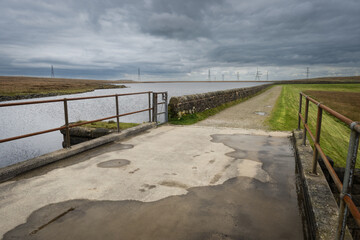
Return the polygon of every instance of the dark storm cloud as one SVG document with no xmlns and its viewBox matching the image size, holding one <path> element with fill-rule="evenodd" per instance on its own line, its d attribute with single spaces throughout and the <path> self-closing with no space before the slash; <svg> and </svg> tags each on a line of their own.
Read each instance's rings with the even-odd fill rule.
<svg viewBox="0 0 360 240">
<path fill-rule="evenodd" d="M 139 66 L 149 73 L 157 75 L 175 73 L 184 74 L 197 69 L 201 71 L 209 67 L 234 68 L 241 66 L 265 66 L 286 67 L 292 71 L 296 66 L 312 65 L 337 67 L 341 66 L 352 67 L 353 73 L 360 66 L 360 4 L 358 0 L 314 0 L 310 1 L 292 0 L 254 0 L 250 1 L 228 0 L 144 0 L 140 1 L 122 0 L 104 0 L 92 1 L 78 0 L 50 1 L 2 0 L 0 4 L 0 74 L 29 73 L 34 68 L 34 74 L 48 71 L 49 65 L 54 64 L 65 73 L 78 76 L 81 71 L 91 76 L 107 78 L 119 77 L 134 73 Z"/>
<path fill-rule="evenodd" d="M 211 59 L 229 62 L 280 65 L 315 64 L 359 63 L 360 55 L 360 46 L 359 42 L 360 36 L 360 3 L 353 1 L 277 1 L 257 7 L 255 0 L 254 8 L 250 8 L 251 4 L 236 11 L 229 11 L 222 21 L 226 23 L 225 28 L 219 28 L 216 38 L 229 44 L 220 44 L 209 53 Z M 230 29 L 236 29 L 236 33 L 229 34 Z M 232 14 L 241 14 L 238 18 Z"/>
<path fill-rule="evenodd" d="M 208 24 L 204 19 L 208 12 L 212 8 L 220 8 L 224 1 L 214 0 L 206 0 L 192 1 L 194 0 L 176 1 L 159 0 L 153 2 L 150 6 L 150 13 L 142 18 L 139 22 L 142 31 L 154 35 L 183 40 L 195 39 L 199 37 L 210 37 L 211 30 Z"/>
</svg>

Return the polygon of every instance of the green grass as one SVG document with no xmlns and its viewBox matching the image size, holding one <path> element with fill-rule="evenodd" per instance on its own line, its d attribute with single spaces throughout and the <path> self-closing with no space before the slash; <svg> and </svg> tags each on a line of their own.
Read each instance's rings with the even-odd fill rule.
<svg viewBox="0 0 360 240">
<path fill-rule="evenodd" d="M 114 121 L 110 121 L 106 122 L 102 121 L 100 122 L 96 122 L 83 125 L 82 126 L 82 127 L 97 128 L 115 129 L 117 129 L 117 123 Z M 120 122 L 119 125 L 120 129 L 122 130 L 136 126 L 140 125 L 136 123 L 126 123 Z M 86 121 L 79 121 L 75 123 L 79 123 L 84 122 Z"/>
<path fill-rule="evenodd" d="M 205 119 L 218 113 L 230 107 L 245 101 L 246 100 L 250 98 L 258 95 L 269 89 L 274 86 L 271 86 L 250 97 L 245 98 L 236 100 L 234 101 L 223 104 L 215 108 L 205 110 L 205 111 L 197 113 L 184 115 L 180 118 L 171 118 L 169 119 L 169 123 L 176 125 L 189 125 L 194 124 Z"/>
<path fill-rule="evenodd" d="M 297 117 L 299 106 L 299 92 L 309 90 L 337 91 L 348 92 L 360 92 L 360 84 L 296 84 L 292 85 L 283 85 L 281 94 L 267 122 L 272 130 L 289 131 L 297 128 L 298 117 Z M 326 155 L 331 157 L 334 161 L 336 166 L 344 167 L 346 163 L 346 159 L 350 134 L 350 129 L 344 124 L 335 118 L 323 111 L 323 115 L 320 144 Z M 314 104 L 309 104 L 309 114 L 308 121 L 311 131 L 315 133 L 317 113 L 317 106 Z M 358 157 L 356 167 L 360 169 L 360 157 Z M 302 112 L 304 113 L 305 102 L 303 99 L 303 105 Z"/>
</svg>

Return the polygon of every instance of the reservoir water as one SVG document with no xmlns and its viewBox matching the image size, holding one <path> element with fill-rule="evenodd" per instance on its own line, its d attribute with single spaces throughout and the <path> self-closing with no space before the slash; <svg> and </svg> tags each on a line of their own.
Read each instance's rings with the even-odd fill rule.
<svg viewBox="0 0 360 240">
<path fill-rule="evenodd" d="M 2 139 L 58 127 L 64 125 L 64 117 L 63 102 L 49 103 L 9 107 L 4 107 L 0 108 L 0 139 Z M 66 95 L 36 99 L 21 100 L 12 102 L 18 102 L 40 100 L 60 99 L 65 98 L 127 93 L 149 91 L 159 92 L 168 91 L 169 99 L 173 96 L 179 96 L 197 93 L 209 92 L 228 89 L 249 87 L 265 84 L 253 82 L 251 83 L 230 82 L 197 83 L 143 83 L 125 84 L 127 88 L 115 89 L 104 89 L 80 94 Z M 32 137 L 17 140 L 0 144 L 0 167 L 6 166 L 29 159 L 60 149 L 63 138 L 61 132 L 53 132 Z M 81 120 L 92 120 L 115 115 L 115 101 L 112 97 L 111 98 L 97 99 L 75 101 L 68 102 L 69 114 L 69 121 L 73 122 Z M 123 113 L 144 109 L 148 107 L 148 95 L 129 96 L 119 97 L 119 104 L 120 114 Z M 148 121 L 148 113 L 146 112 L 120 118 L 120 122 L 133 122 L 140 123 Z"/>
</svg>

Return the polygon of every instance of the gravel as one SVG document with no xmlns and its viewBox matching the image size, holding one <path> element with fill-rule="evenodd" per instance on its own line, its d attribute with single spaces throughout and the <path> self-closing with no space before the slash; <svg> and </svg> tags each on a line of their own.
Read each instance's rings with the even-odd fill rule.
<svg viewBox="0 0 360 240">
<path fill-rule="evenodd" d="M 194 125 L 202 126 L 225 127 L 229 127 L 251 129 L 256 129 L 269 130 L 269 128 L 265 122 L 265 121 L 269 116 L 281 92 L 282 86 L 275 86 L 261 94 L 239 104 L 229 108 Z"/>
</svg>

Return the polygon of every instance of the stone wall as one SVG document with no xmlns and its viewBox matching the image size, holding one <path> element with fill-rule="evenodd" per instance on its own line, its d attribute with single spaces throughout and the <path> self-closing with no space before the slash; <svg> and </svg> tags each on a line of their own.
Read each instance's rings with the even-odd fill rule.
<svg viewBox="0 0 360 240">
<path fill-rule="evenodd" d="M 177 97 L 171 97 L 169 105 L 169 118 L 179 118 L 184 115 L 191 114 L 204 111 L 204 110 L 214 108 L 223 104 L 229 102 L 248 97 L 254 95 L 260 91 L 270 86 L 272 84 L 268 84 L 259 86 L 252 87 L 227 90 L 198 94 L 188 95 Z"/>
</svg>

